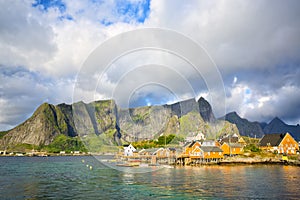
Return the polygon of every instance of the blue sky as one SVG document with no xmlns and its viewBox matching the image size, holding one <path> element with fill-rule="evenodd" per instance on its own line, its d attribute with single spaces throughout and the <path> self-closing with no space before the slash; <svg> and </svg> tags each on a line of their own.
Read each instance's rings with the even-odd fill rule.
<svg viewBox="0 0 300 200">
<path fill-rule="evenodd" d="M 150 0 L 138 1 L 133 2 L 125 0 L 118 0 L 113 2 L 114 6 L 110 12 L 118 17 L 117 21 L 119 22 L 121 21 L 126 23 L 130 23 L 134 21 L 138 23 L 144 23 L 145 19 L 149 16 L 150 8 Z M 47 12 L 52 9 L 57 9 L 61 15 L 57 18 L 60 19 L 76 20 L 72 15 L 68 13 L 67 5 L 64 1 L 60 0 L 37 0 L 32 3 L 33 7 L 38 9 L 43 12 Z M 100 19 L 96 19 L 105 26 L 108 26 L 114 23 L 114 20 L 111 21 L 104 16 Z M 100 6 L 106 2 L 102 0 L 90 0 L 89 3 L 93 6 Z M 89 12 L 89 10 L 80 9 L 76 12 L 80 13 Z"/>
<path fill-rule="evenodd" d="M 66 6 L 64 2 L 60 0 L 37 0 L 32 3 L 33 8 L 34 7 L 38 7 L 41 10 L 46 12 L 51 8 L 55 8 L 59 9 L 60 12 L 63 13 L 66 11 Z"/>
<path fill-rule="evenodd" d="M 271 2 L 267 0 L 255 1 L 251 0 L 222 2 L 224 1 L 189 1 L 183 2 L 179 0 L 117 0 L 113 1 L 83 0 L 60 0 L 10 1 L 0 0 L 0 130 L 7 130 L 22 122 L 30 116 L 38 106 L 44 102 L 55 104 L 64 103 L 72 103 L 74 87 L 77 75 L 88 57 L 95 49 L 114 36 L 129 31 L 147 27 L 154 27 L 176 31 L 189 37 L 202 46 L 216 64 L 223 79 L 227 112 L 234 111 L 250 120 L 268 121 L 277 116 L 289 123 L 296 124 L 300 122 L 300 54 L 300 2 L 296 0 L 279 1 L 275 0 Z M 112 93 L 118 85 L 119 78 L 124 76 L 123 87 L 133 88 L 136 81 L 160 78 L 171 84 L 160 87 L 152 85 L 140 89 L 129 98 L 119 99 L 122 105 L 138 106 L 172 102 L 196 97 L 194 93 L 184 89 L 175 71 L 181 68 L 182 75 L 193 88 L 197 88 L 196 95 L 201 95 L 209 100 L 214 92 L 216 96 L 221 91 L 209 91 L 205 83 L 205 77 L 196 78 L 188 66 L 173 56 L 162 52 L 150 53 L 142 50 L 140 54 L 132 54 L 125 56 L 112 66 L 102 80 L 98 80 L 102 87 L 100 91 L 82 91 L 82 96 L 92 95 L 99 99 L 110 98 Z M 154 60 L 162 66 L 167 64 L 169 68 L 158 67 L 153 73 L 140 73 L 134 78 L 126 79 L 125 71 L 130 71 L 133 66 L 141 66 Z M 219 117 L 222 113 L 216 102 L 213 106 L 215 114 Z M 91 74 L 91 79 L 99 79 L 98 74 Z M 177 89 L 176 96 L 171 89 Z"/>
</svg>

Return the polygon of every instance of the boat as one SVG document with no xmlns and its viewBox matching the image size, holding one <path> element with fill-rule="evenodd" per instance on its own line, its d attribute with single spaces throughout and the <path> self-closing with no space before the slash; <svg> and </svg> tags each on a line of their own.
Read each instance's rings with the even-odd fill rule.
<svg viewBox="0 0 300 200">
<path fill-rule="evenodd" d="M 124 164 L 116 164 L 116 166 L 121 167 L 134 167 L 134 166 L 127 163 L 122 163 Z"/>
</svg>

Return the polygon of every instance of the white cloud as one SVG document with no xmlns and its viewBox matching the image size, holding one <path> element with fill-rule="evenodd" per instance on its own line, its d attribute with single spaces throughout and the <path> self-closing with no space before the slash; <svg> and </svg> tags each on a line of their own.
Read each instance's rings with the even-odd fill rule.
<svg viewBox="0 0 300 200">
<path fill-rule="evenodd" d="M 38 15 L 38 12 L 31 7 L 29 1 L 2 1 L 0 3 L 1 10 L 0 15 L 0 59 L 2 65 L 25 66 L 29 68 L 34 68 L 41 65 L 45 62 L 51 59 L 56 49 L 56 45 L 53 41 L 54 33 L 51 27 L 46 23 L 44 18 Z"/>
<path fill-rule="evenodd" d="M 217 64 L 221 72 L 226 85 L 228 111 L 234 110 L 252 120 L 264 120 L 276 115 L 281 116 L 288 120 L 299 119 L 299 115 L 294 107 L 298 105 L 300 84 L 299 80 L 300 50 L 300 22 L 299 18 L 300 8 L 298 1 L 243 1 L 191 1 L 185 2 L 173 0 L 152 0 L 150 4 L 150 14 L 143 24 L 137 20 L 143 13 L 120 13 L 116 6 L 124 1 L 103 1 L 99 2 L 78 0 L 66 1 L 66 9 L 63 13 L 56 7 L 50 8 L 45 12 L 31 6 L 32 1 L 8 1 L 0 0 L 0 65 L 12 67 L 21 66 L 26 69 L 22 76 L 0 74 L 2 78 L 0 88 L 1 100 L 0 109 L 1 113 L 0 130 L 4 123 L 11 125 L 18 123 L 30 114 L 36 106 L 44 100 L 51 103 L 72 102 L 73 81 L 85 60 L 96 47 L 111 37 L 123 32 L 142 27 L 155 27 L 168 28 L 183 33 L 203 46 Z M 135 83 L 141 84 L 146 80 L 163 80 L 165 84 L 177 89 L 179 98 L 183 99 L 192 97 L 198 94 L 206 95 L 209 101 L 216 98 L 219 91 L 207 91 L 205 80 L 195 76 L 177 59 L 160 54 L 155 56 L 145 53 L 134 57 L 127 57 L 115 65 L 116 69 L 107 74 L 106 79 L 100 80 L 102 91 L 91 91 L 87 90 L 79 91 L 80 95 L 83 99 L 90 95 L 94 98 L 106 98 L 111 97 L 110 93 L 116 86 L 117 82 L 124 72 L 132 70 L 130 66 L 148 64 L 161 64 L 169 67 L 172 72 L 176 71 L 188 79 L 197 90 L 197 94 L 192 94 L 193 90 L 187 90 L 184 84 L 177 80 L 179 76 L 174 76 L 167 70 L 161 70 L 157 73 L 138 73 L 139 76 L 134 78 L 134 84 L 127 79 L 122 80 L 123 90 L 134 87 Z M 223 111 L 216 101 L 212 103 L 218 117 Z M 153 92 L 147 87 L 142 95 Z M 43 80 L 35 79 L 34 76 L 42 76 Z M 142 1 L 132 0 L 139 6 Z M 97 81 L 97 77 L 91 77 L 91 81 Z M 4 109 L 8 106 L 10 111 Z"/>
</svg>

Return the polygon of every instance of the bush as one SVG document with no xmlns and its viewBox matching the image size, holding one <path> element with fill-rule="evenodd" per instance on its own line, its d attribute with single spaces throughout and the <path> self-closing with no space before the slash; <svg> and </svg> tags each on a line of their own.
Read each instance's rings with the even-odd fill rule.
<svg viewBox="0 0 300 200">
<path fill-rule="evenodd" d="M 254 144 L 251 144 L 247 145 L 244 149 L 245 151 L 249 150 L 247 151 L 256 152 L 261 152 L 261 149 Z"/>
<path fill-rule="evenodd" d="M 175 135 L 173 134 L 171 134 L 167 136 L 160 136 L 158 139 L 157 143 L 158 145 L 162 145 L 169 144 L 175 137 Z"/>
<path fill-rule="evenodd" d="M 80 139 L 76 137 L 74 138 L 66 136 L 62 134 L 59 134 L 50 145 L 44 147 L 44 149 L 51 153 L 59 153 L 60 151 L 64 151 L 68 153 L 69 153 L 72 151 L 74 151 L 87 152 L 87 151 L 84 145 L 80 140 Z"/>
</svg>

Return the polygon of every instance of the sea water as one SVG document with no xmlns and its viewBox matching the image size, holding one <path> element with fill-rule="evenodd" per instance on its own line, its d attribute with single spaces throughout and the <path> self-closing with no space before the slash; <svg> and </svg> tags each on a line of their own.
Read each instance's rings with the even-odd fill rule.
<svg viewBox="0 0 300 200">
<path fill-rule="evenodd" d="M 0 157 L 0 199 L 82 199 L 86 200 L 93 199 L 300 199 L 300 168 L 291 166 L 269 165 L 218 166 L 186 167 L 166 168 L 162 168 L 145 173 L 134 173 L 134 167 L 132 171 L 122 172 L 108 167 L 104 165 L 92 156 L 63 156 L 59 157 Z"/>
</svg>

